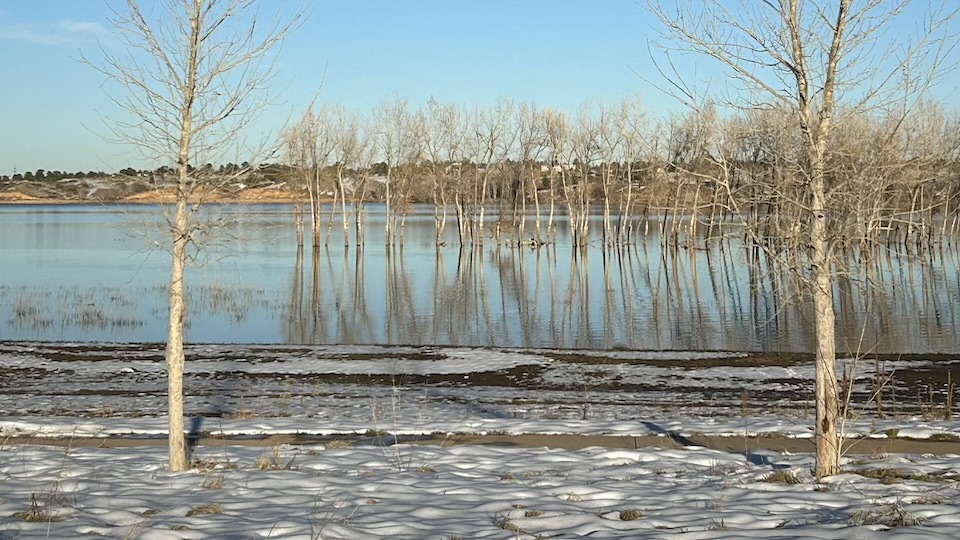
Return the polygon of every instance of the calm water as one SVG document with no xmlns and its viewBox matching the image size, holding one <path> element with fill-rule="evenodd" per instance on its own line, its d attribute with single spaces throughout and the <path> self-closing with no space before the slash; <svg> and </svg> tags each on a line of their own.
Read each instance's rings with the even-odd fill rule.
<svg viewBox="0 0 960 540">
<path fill-rule="evenodd" d="M 565 243 L 564 223 L 560 223 L 559 244 L 543 250 L 513 249 L 489 240 L 482 249 L 435 248 L 432 208 L 417 208 L 407 222 L 405 247 L 388 251 L 383 245 L 383 214 L 376 205 L 368 205 L 365 248 L 344 248 L 336 220 L 329 249 L 297 251 L 291 209 L 282 205 L 210 207 L 207 212 L 226 221 L 188 269 L 189 312 L 187 337 L 192 342 L 309 344 L 356 343 L 489 345 L 522 347 L 812 351 L 812 331 L 802 303 L 791 302 L 793 286 L 762 263 L 750 265 L 744 249 L 730 244 L 665 256 L 656 237 L 629 250 L 605 252 L 597 242 L 580 254 Z M 105 341 L 164 341 L 169 257 L 163 250 L 159 206 L 0 206 L 0 340 Z M 917 260 L 883 258 L 837 285 L 840 350 L 960 353 L 960 276 L 957 252 L 946 249 L 942 256 Z M 457 246 L 453 220 L 448 226 L 448 246 Z"/>
</svg>

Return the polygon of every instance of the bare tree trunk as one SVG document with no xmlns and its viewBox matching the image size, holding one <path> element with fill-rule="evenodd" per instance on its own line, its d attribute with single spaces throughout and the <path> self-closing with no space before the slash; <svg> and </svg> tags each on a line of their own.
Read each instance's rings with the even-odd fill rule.
<svg viewBox="0 0 960 540">
<path fill-rule="evenodd" d="M 816 458 L 815 475 L 819 478 L 838 474 L 840 470 L 841 437 L 838 430 L 839 403 L 836 370 L 835 318 L 832 286 L 834 279 L 829 252 L 829 234 L 825 209 L 825 183 L 822 157 L 818 156 L 814 158 L 811 177 L 812 207 L 813 221 L 811 225 L 811 271 L 813 282 L 812 292 L 814 305 L 816 342 L 815 386 L 816 413 L 815 426 Z"/>
<path fill-rule="evenodd" d="M 166 353 L 168 380 L 168 415 L 169 419 L 168 434 L 169 456 L 169 469 L 174 472 L 182 471 L 188 469 L 184 427 L 183 384 L 183 375 L 185 360 L 183 341 L 183 333 L 186 310 L 184 295 L 184 279 L 187 245 L 189 240 L 187 200 L 183 186 L 187 182 L 185 165 L 181 170 L 181 175 L 176 206 L 169 299 L 168 335 Z M 188 136 L 186 146 L 190 145 Z"/>
<path fill-rule="evenodd" d="M 169 295 L 169 314 L 166 356 L 168 375 L 168 419 L 169 470 L 175 472 L 186 470 L 188 466 L 187 461 L 184 426 L 183 387 L 183 375 L 185 360 L 183 345 L 183 334 L 186 311 L 184 295 L 184 278 L 187 250 L 190 235 L 187 205 L 192 183 L 189 177 L 189 164 L 193 131 L 195 93 L 197 86 L 198 61 L 201 36 L 201 17 L 202 1 L 194 0 L 190 16 L 189 53 L 186 59 L 187 77 L 182 93 L 183 103 L 180 112 L 180 140 L 178 162 L 178 179 L 175 215 L 174 219 L 171 276 Z"/>
<path fill-rule="evenodd" d="M 344 246 L 349 246 L 350 241 L 349 238 L 349 223 L 346 199 L 346 193 L 344 175 L 342 165 L 338 169 L 338 180 L 341 202 L 341 216 L 343 232 Z"/>
</svg>

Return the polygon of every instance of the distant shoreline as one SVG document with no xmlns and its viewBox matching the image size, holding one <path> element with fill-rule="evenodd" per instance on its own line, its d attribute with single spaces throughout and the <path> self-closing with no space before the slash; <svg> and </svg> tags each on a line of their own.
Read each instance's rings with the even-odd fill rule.
<svg viewBox="0 0 960 540">
<path fill-rule="evenodd" d="M 6 206 L 75 205 L 94 204 L 107 205 L 148 205 L 171 204 L 175 203 L 175 198 L 163 193 L 142 193 L 129 197 L 117 199 L 79 199 L 36 197 L 17 192 L 0 193 L 0 205 Z M 241 192 L 235 195 L 228 196 L 222 195 L 209 195 L 202 198 L 190 197 L 190 203 L 215 204 L 294 204 L 298 202 L 309 204 L 309 199 L 299 199 L 295 196 L 287 192 L 266 194 Z M 324 204 L 334 202 L 333 198 L 325 198 L 320 201 Z"/>
</svg>

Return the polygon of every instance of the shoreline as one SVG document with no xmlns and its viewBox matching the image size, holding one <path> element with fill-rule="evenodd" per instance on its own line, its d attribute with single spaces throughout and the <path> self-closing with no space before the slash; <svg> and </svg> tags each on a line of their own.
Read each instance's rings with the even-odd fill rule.
<svg viewBox="0 0 960 540">
<path fill-rule="evenodd" d="M 151 196 L 125 199 L 107 200 L 89 200 L 42 198 L 0 198 L 0 206 L 43 206 L 100 205 L 104 206 L 135 205 L 156 205 L 175 204 L 175 199 L 163 196 Z M 305 204 L 309 201 L 299 200 L 291 195 L 281 197 L 261 198 L 227 197 L 217 197 L 206 200 L 191 199 L 189 203 L 242 205 L 245 204 L 294 204 L 298 202 Z M 333 203 L 333 198 L 320 200 L 321 204 Z"/>
</svg>

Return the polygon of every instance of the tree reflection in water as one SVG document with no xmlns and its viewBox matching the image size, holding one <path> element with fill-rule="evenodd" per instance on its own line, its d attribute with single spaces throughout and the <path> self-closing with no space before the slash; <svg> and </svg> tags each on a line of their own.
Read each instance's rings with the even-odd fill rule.
<svg viewBox="0 0 960 540">
<path fill-rule="evenodd" d="M 697 249 L 669 249 L 656 242 L 612 248 L 550 244 L 537 248 L 505 244 L 451 248 L 414 248 L 409 247 L 354 247 L 314 252 L 310 266 L 310 289 L 303 290 L 303 260 L 297 255 L 285 334 L 288 341 L 296 344 L 333 343 L 443 344 L 477 346 L 636 349 L 810 351 L 814 338 L 795 277 L 767 262 L 762 253 L 730 241 L 712 241 Z M 957 255 L 946 252 L 931 259 L 876 257 L 852 266 L 837 284 L 838 331 L 842 353 L 940 351 L 959 351 Z"/>
<path fill-rule="evenodd" d="M 437 246 L 432 208 L 413 209 L 406 221 L 404 245 L 386 249 L 379 222 L 384 213 L 372 204 L 366 210 L 366 242 L 329 242 L 314 249 L 297 247 L 293 214 L 288 206 L 219 207 L 230 228 L 189 283 L 188 337 L 193 343 L 388 344 L 441 344 L 513 347 L 811 351 L 813 337 L 794 276 L 766 260 L 761 250 L 747 249 L 736 236 L 725 240 L 698 238 L 686 246 L 660 241 L 661 219 L 637 222 L 635 242 L 604 247 L 599 226 L 586 246 L 574 248 L 565 218 L 557 216 L 555 241 L 537 248 L 503 238 L 458 248 L 456 227 L 447 228 L 446 246 Z M 166 316 L 163 272 L 168 264 L 163 252 L 143 253 L 144 239 L 128 234 L 130 218 L 146 223 L 160 215 L 154 207 L 136 206 L 126 210 L 130 216 L 99 206 L 0 209 L 0 253 L 10 254 L 0 264 L 0 340 L 149 342 L 162 340 Z M 839 352 L 960 353 L 960 247 L 950 238 L 932 250 L 907 252 L 888 249 L 845 255 L 850 264 L 835 283 Z"/>
</svg>

